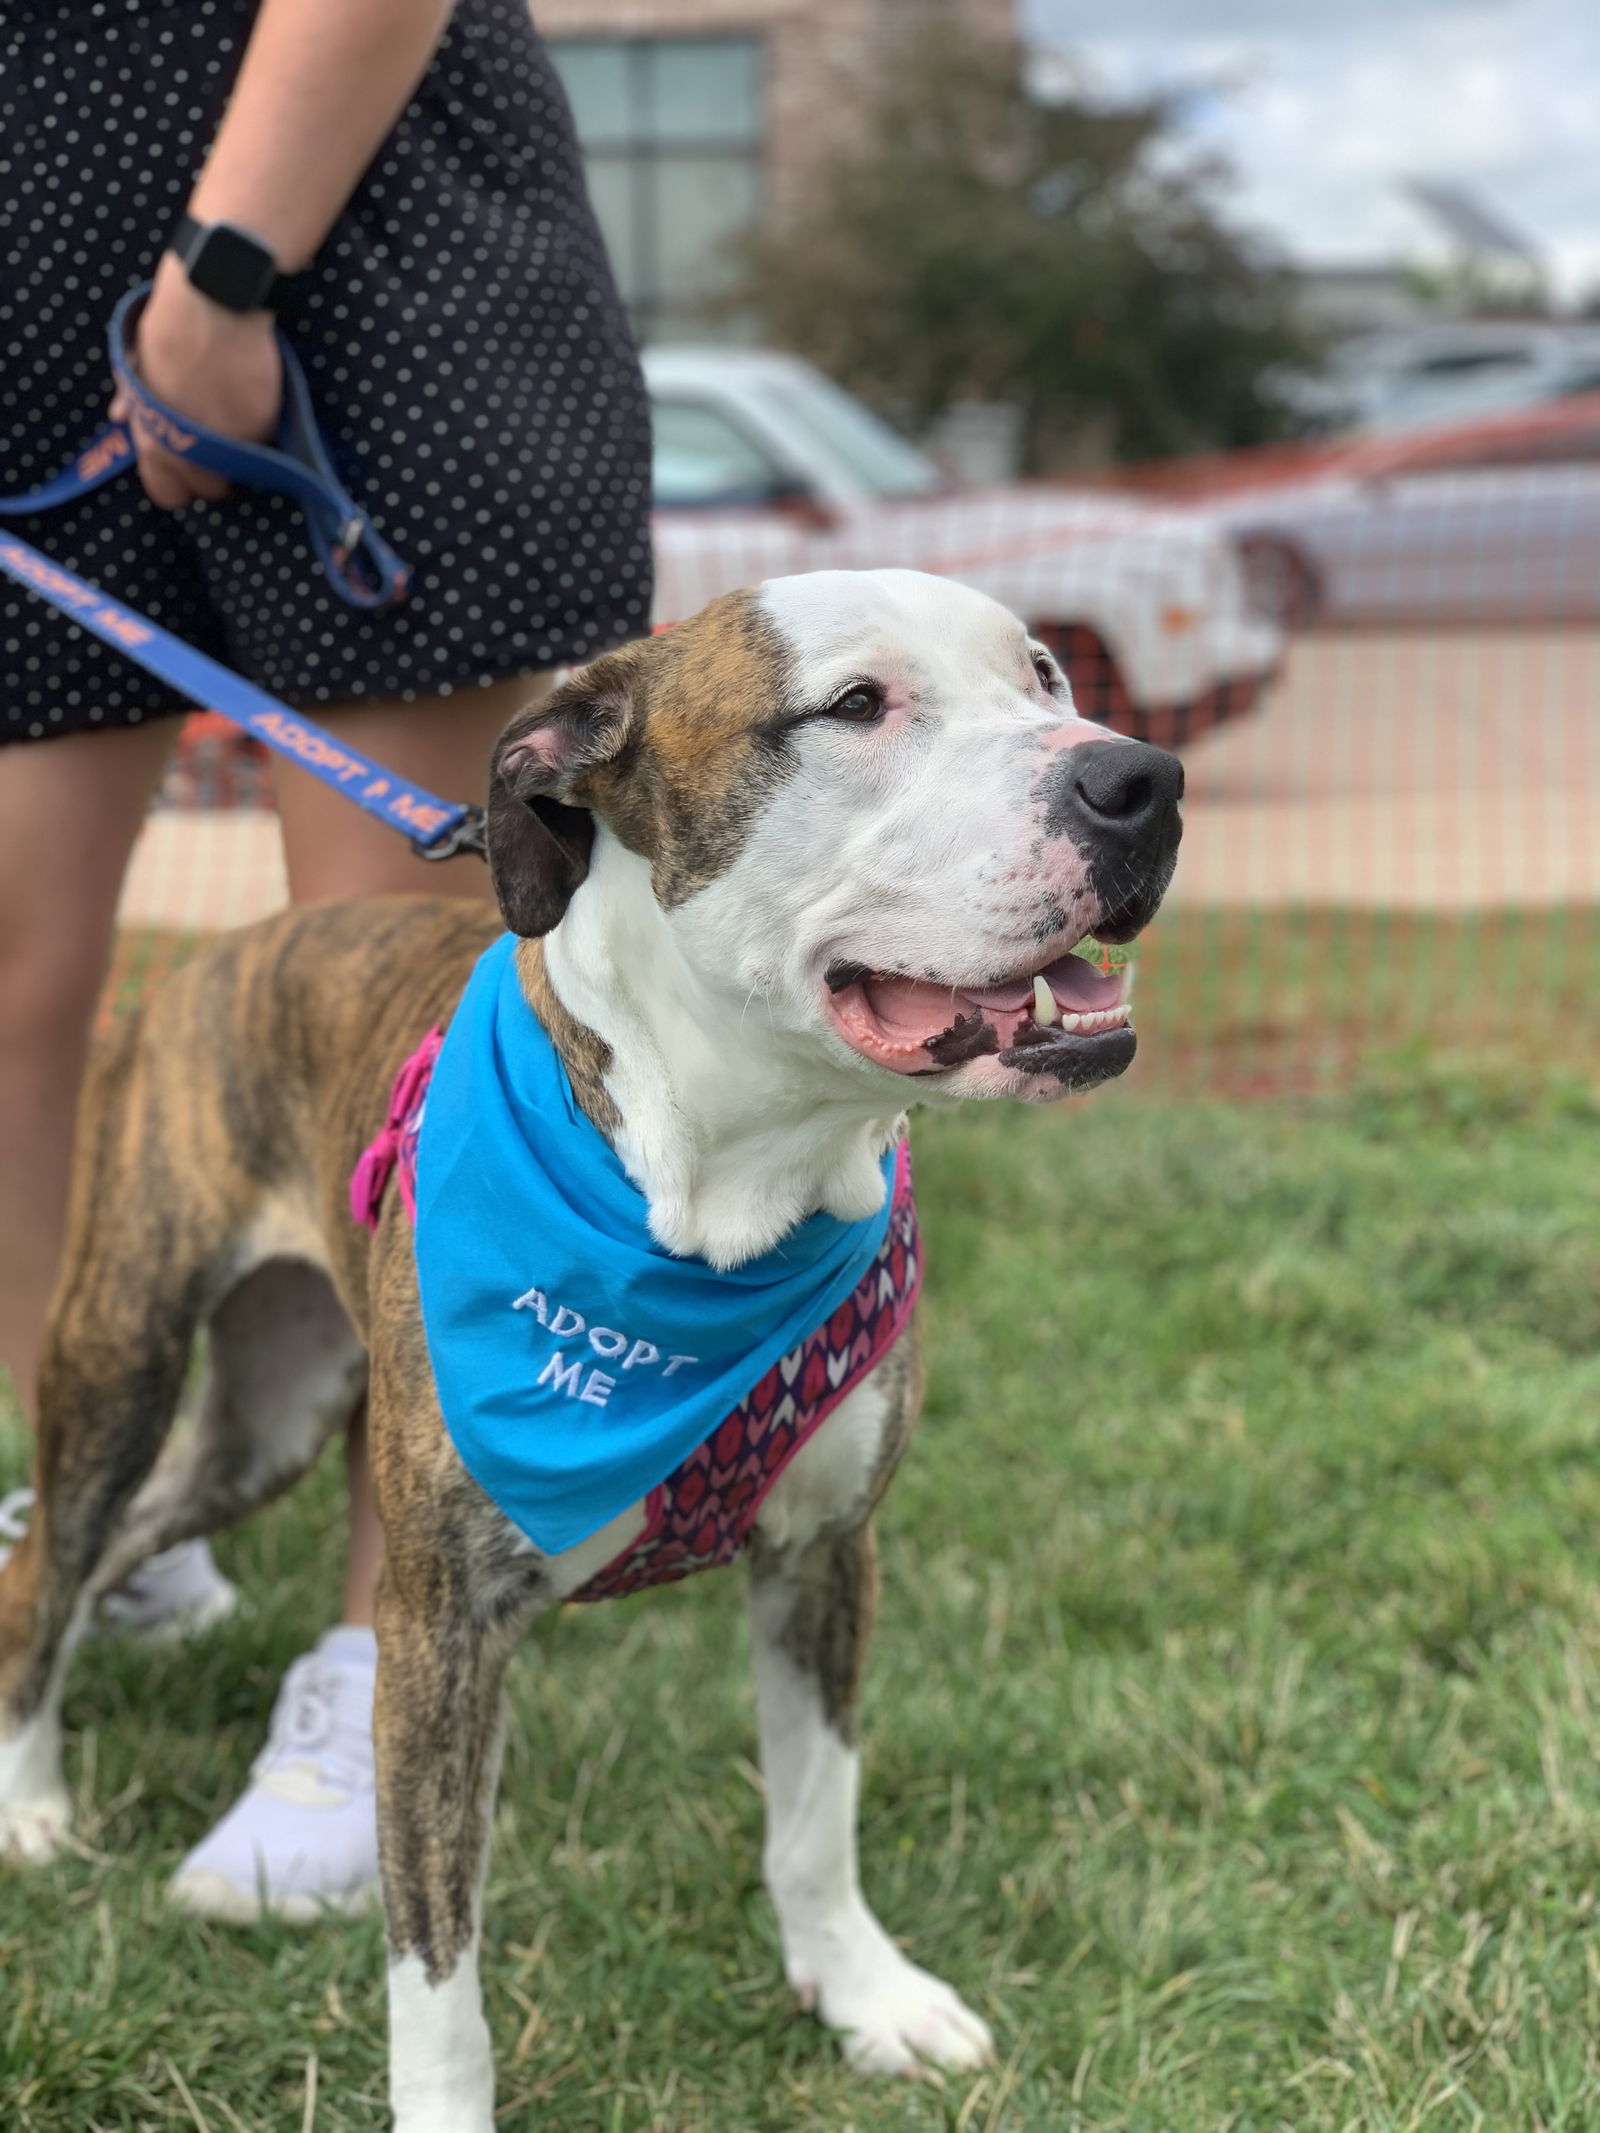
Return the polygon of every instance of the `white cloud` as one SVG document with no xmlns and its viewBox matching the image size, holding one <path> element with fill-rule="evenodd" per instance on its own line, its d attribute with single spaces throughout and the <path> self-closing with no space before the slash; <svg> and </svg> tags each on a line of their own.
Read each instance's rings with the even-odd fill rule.
<svg viewBox="0 0 1600 2133">
<path fill-rule="evenodd" d="M 1309 259 L 1369 260 L 1412 250 L 1419 226 L 1395 182 L 1407 174 L 1461 179 L 1544 248 L 1565 293 L 1600 284 L 1600 158 L 1593 147 L 1600 99 L 1600 10 L 1589 0 L 1121 0 L 1111 35 L 1098 0 L 1023 0 L 1024 20 L 1035 42 L 1079 55 L 1093 80 L 1112 92 L 1198 87 L 1187 106 L 1190 136 L 1226 151 L 1240 174 L 1237 209 Z"/>
</svg>

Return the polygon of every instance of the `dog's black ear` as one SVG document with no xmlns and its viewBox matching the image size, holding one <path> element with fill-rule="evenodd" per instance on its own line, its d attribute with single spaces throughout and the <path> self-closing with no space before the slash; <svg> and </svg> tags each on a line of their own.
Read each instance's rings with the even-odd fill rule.
<svg viewBox="0 0 1600 2133">
<path fill-rule="evenodd" d="M 571 898 L 587 875 L 594 836 L 594 773 L 625 759 L 642 723 L 641 647 L 627 647 L 578 672 L 541 705 L 516 716 L 498 741 L 491 763 L 487 820 L 488 856 L 494 888 L 508 928 L 525 938 L 545 935 L 560 921 Z"/>
</svg>

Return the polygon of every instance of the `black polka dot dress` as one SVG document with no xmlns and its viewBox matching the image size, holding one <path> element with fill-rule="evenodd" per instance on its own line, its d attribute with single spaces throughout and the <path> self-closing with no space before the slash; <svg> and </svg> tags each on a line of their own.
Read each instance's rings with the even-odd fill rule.
<svg viewBox="0 0 1600 2133">
<path fill-rule="evenodd" d="M 280 321 L 300 354 L 340 478 L 413 574 L 406 604 L 380 616 L 349 608 L 325 581 L 293 504 L 249 494 L 167 515 L 150 505 L 132 474 L 68 508 L 0 524 L 299 708 L 434 696 L 592 655 L 649 625 L 649 414 L 639 367 L 586 197 L 566 99 L 521 0 L 460 0 L 434 63 L 320 253 L 304 294 Z M 254 17 L 253 0 L 0 1 L 0 494 L 23 492 L 57 472 L 104 421 L 111 389 L 104 330 L 118 297 L 151 274 L 190 192 L 230 91 Z M 0 742 L 24 741 L 185 711 L 188 701 L 0 579 Z"/>
</svg>

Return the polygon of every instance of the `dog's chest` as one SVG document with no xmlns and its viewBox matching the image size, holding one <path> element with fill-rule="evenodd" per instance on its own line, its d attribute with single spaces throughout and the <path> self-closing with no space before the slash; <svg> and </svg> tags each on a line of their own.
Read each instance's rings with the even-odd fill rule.
<svg viewBox="0 0 1600 2133">
<path fill-rule="evenodd" d="M 759 1502 L 744 1532 L 745 1542 L 752 1531 L 781 1551 L 799 1550 L 821 1530 L 852 1524 L 865 1510 L 886 1457 L 895 1422 L 894 1402 L 885 1383 L 892 1370 L 878 1367 L 848 1394 L 795 1451 Z M 652 1530 L 651 1506 L 640 1501 L 576 1548 L 547 1560 L 547 1572 L 553 1596 L 561 1602 L 612 1597 L 611 1574 L 639 1564 L 639 1551 L 647 1546 Z M 691 1561 L 679 1556 L 671 1575 L 676 1578 L 713 1565 L 713 1560 Z M 656 1577 L 644 1577 L 643 1584 L 662 1581 Z"/>
<path fill-rule="evenodd" d="M 760 1508 L 754 1525 L 764 1539 L 783 1550 L 800 1547 L 826 1526 L 849 1522 L 861 1514 L 885 1456 L 892 1407 L 880 1371 L 875 1371 L 837 1406 L 779 1476 Z"/>
<path fill-rule="evenodd" d="M 559 1598 L 586 1601 L 623 1596 L 733 1561 L 757 1525 L 778 1547 L 796 1544 L 826 1524 L 845 1518 L 865 1499 L 879 1467 L 890 1402 L 872 1380 L 908 1323 L 920 1282 L 920 1248 L 908 1160 L 903 1146 L 896 1161 L 887 1223 L 873 1258 L 820 1325 L 770 1365 L 742 1398 L 644 1498 L 577 1544 L 548 1558 Z M 435 1034 L 400 1071 L 384 1130 L 364 1154 L 352 1180 L 351 1205 L 356 1218 L 373 1225 L 391 1178 L 414 1216 L 419 1135 L 439 1040 Z M 518 1450 L 514 1438 L 501 1447 L 513 1465 L 509 1493 L 489 1491 L 526 1534 L 532 1528 L 517 1516 Z M 573 1339 L 585 1329 L 581 1314 L 562 1311 Z M 540 1322 L 544 1328 L 551 1306 L 539 1289 Z M 601 1327 L 607 1346 L 620 1337 Z"/>
<path fill-rule="evenodd" d="M 797 1543 L 830 1521 L 845 1517 L 866 1497 L 881 1458 L 889 1403 L 875 1376 L 905 1327 L 919 1286 L 919 1244 L 913 1203 L 908 1190 L 897 1197 L 881 1250 L 856 1289 L 808 1339 L 773 1365 L 739 1405 L 645 1500 L 643 1526 L 595 1574 L 567 1589 L 564 1597 L 586 1601 L 618 1597 L 733 1562 L 756 1527 L 779 1547 Z"/>
</svg>

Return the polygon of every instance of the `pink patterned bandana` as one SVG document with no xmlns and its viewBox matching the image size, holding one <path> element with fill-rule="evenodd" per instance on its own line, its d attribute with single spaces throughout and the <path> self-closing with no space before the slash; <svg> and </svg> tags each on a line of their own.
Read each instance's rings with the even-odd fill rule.
<svg viewBox="0 0 1600 2133">
<path fill-rule="evenodd" d="M 878 1255 L 849 1299 L 818 1329 L 771 1368 L 709 1437 L 647 1495 L 644 1531 L 571 1597 L 579 1602 L 619 1597 L 731 1562 L 742 1550 L 765 1498 L 788 1463 L 848 1394 L 876 1367 L 905 1328 L 917 1301 L 921 1264 L 908 1146 L 898 1150 L 890 1220 Z M 414 1217 L 417 1144 L 422 1113 L 442 1035 L 434 1028 L 396 1076 L 385 1125 L 356 1164 L 350 1183 L 351 1216 L 374 1230 L 391 1176 Z"/>
</svg>

